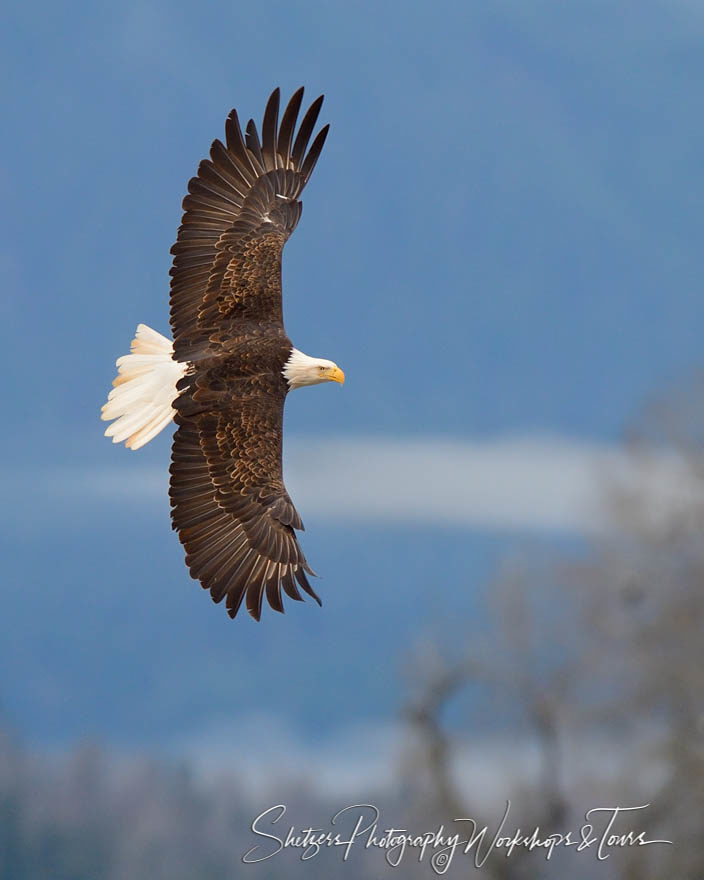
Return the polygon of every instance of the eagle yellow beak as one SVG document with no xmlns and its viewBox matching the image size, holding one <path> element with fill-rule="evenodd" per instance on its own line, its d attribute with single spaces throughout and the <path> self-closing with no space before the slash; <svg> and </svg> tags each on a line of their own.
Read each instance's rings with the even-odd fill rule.
<svg viewBox="0 0 704 880">
<path fill-rule="evenodd" d="M 327 375 L 328 380 L 337 382 L 344 385 L 345 377 L 344 372 L 338 367 L 336 366 L 330 368 Z"/>
</svg>

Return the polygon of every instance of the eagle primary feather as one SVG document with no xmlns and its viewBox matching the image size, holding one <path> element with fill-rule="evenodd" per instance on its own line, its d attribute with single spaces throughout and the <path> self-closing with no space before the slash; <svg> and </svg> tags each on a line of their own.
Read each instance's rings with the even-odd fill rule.
<svg viewBox="0 0 704 880">
<path fill-rule="evenodd" d="M 231 111 L 225 126 L 226 143 L 216 140 L 189 183 L 182 222 L 174 245 L 170 303 L 173 343 L 141 324 L 130 354 L 119 360 L 120 371 L 102 417 L 117 420 L 105 433 L 135 449 L 156 435 L 173 417 L 178 427 L 173 441 L 170 487 L 172 522 L 184 546 L 188 568 L 218 603 L 225 598 L 228 613 L 234 618 L 242 603 L 258 621 L 264 596 L 274 610 L 283 611 L 282 590 L 293 600 L 301 600 L 299 588 L 320 603 L 306 576 L 312 574 L 295 535 L 304 526 L 284 486 L 282 470 L 283 406 L 290 388 L 327 381 L 344 381 L 344 374 L 333 362 L 304 355 L 293 347 L 284 330 L 282 313 L 281 250 L 302 216 L 300 197 L 320 154 L 329 128 L 323 127 L 308 147 L 323 101 L 322 96 L 312 103 L 295 133 L 303 95 L 302 87 L 291 97 L 279 124 L 279 89 L 271 94 L 264 113 L 260 138 L 252 119 L 243 136 L 236 110 Z"/>
</svg>

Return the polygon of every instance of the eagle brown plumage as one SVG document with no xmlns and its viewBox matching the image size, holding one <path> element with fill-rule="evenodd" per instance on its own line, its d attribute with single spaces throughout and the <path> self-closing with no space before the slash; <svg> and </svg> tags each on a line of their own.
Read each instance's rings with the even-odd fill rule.
<svg viewBox="0 0 704 880">
<path fill-rule="evenodd" d="M 283 326 L 281 271 L 282 250 L 301 217 L 300 196 L 320 155 L 329 127 L 323 127 L 308 147 L 324 97 L 313 102 L 295 131 L 304 91 L 301 87 L 291 98 L 279 123 L 279 88 L 267 100 L 260 136 L 252 119 L 242 133 L 235 109 L 226 121 L 226 143 L 217 140 L 189 183 L 182 222 L 172 252 L 170 318 L 174 344 L 140 324 L 131 354 L 118 360 L 120 371 L 102 417 L 119 419 L 105 432 L 137 449 L 173 418 L 177 426 L 173 442 L 170 484 L 172 523 L 185 547 L 187 567 L 218 603 L 225 598 L 229 615 L 234 618 L 244 601 L 248 612 L 259 621 L 264 595 L 272 608 L 283 612 L 282 590 L 293 600 L 301 600 L 300 589 L 321 603 L 306 575 L 312 574 L 294 532 L 304 527 L 284 484 L 282 470 L 283 407 L 289 388 L 328 380 L 343 381 L 345 376 L 333 362 L 308 357 L 295 350 Z M 170 399 L 145 390 L 148 379 L 156 388 L 157 369 L 161 388 L 171 383 Z"/>
</svg>

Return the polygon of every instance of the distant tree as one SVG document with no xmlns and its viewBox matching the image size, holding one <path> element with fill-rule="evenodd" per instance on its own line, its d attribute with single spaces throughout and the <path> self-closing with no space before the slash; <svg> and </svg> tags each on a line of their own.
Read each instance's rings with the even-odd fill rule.
<svg viewBox="0 0 704 880">
<path fill-rule="evenodd" d="M 585 809 L 606 802 L 625 806 L 652 803 L 632 822 L 650 838 L 673 839 L 674 846 L 629 847 L 602 864 L 557 853 L 554 866 L 540 865 L 538 854 L 490 858 L 484 874 L 502 880 L 535 876 L 564 876 L 565 864 L 586 876 L 659 880 L 666 876 L 698 880 L 704 876 L 704 381 L 697 375 L 692 381 L 649 403 L 628 433 L 623 460 L 603 475 L 603 533 L 583 552 L 537 565 L 523 559 L 505 568 L 492 588 L 493 624 L 480 644 L 474 643 L 453 658 L 431 643 L 418 651 L 415 684 L 408 697 L 404 713 L 413 735 L 403 763 L 416 812 L 427 810 L 445 818 L 483 815 L 482 802 L 461 772 L 462 758 L 484 750 L 487 706 L 517 743 L 531 741 L 538 759 L 530 776 L 513 774 L 513 798 L 521 826 L 557 830 L 580 827 Z M 478 685 L 488 687 L 493 697 L 461 724 L 448 722 L 447 705 Z M 507 702 L 519 711 L 507 724 L 501 709 Z"/>
</svg>

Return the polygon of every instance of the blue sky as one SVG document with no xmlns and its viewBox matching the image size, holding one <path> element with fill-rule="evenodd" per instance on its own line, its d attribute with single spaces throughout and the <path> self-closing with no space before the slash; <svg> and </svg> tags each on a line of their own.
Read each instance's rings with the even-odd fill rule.
<svg viewBox="0 0 704 880">
<path fill-rule="evenodd" d="M 76 737 L 85 731 L 147 738 L 147 731 L 260 709 L 260 691 L 289 652 L 306 664 L 345 675 L 361 639 L 373 634 L 368 663 L 384 671 L 368 699 L 339 713 L 339 721 L 390 714 L 398 657 L 448 607 L 480 607 L 481 586 L 503 557 L 536 538 L 549 547 L 564 515 L 573 533 L 586 523 L 576 512 L 591 462 L 616 441 L 627 419 L 650 391 L 677 380 L 702 363 L 701 217 L 704 126 L 696 105 L 703 74 L 704 8 L 692 2 L 496 2 L 386 3 L 230 3 L 18 4 L 10 10 L 1 55 L 6 130 L 0 181 L 5 221 L 0 253 L 6 382 L 7 601 L 0 667 L 29 661 L 33 687 L 20 694 L 10 677 L 0 681 L 0 694 L 13 720 L 35 737 Z M 230 625 L 187 576 L 158 491 L 95 495 L 94 487 L 160 479 L 168 464 L 168 436 L 135 455 L 104 441 L 97 411 L 139 321 L 167 331 L 168 268 L 185 186 L 232 106 L 258 119 L 274 85 L 289 93 L 303 83 L 310 97 L 326 92 L 322 120 L 333 128 L 304 199 L 304 216 L 284 255 L 285 310 L 288 333 L 303 351 L 337 360 L 348 376 L 346 386 L 298 391 L 286 407 L 292 488 L 315 463 L 309 449 L 344 450 L 324 472 L 329 502 L 301 488 L 307 555 L 325 577 L 325 608 L 297 608 L 282 620 Z M 377 516 L 373 489 L 362 493 L 353 521 L 331 502 L 336 472 L 342 488 L 365 479 L 362 455 L 412 454 L 418 443 L 441 456 L 448 444 L 469 463 L 462 482 L 475 514 L 452 521 L 457 486 L 448 487 L 448 517 L 409 516 L 391 484 L 397 515 Z M 254 650 L 260 664 L 241 681 L 198 696 L 199 676 L 192 674 L 181 707 L 175 691 L 148 725 L 130 694 L 146 664 L 151 670 L 143 704 L 167 689 L 168 667 L 181 649 L 191 659 L 206 651 L 211 669 L 246 668 Z M 545 473 L 546 495 L 526 487 L 536 472 L 534 434 L 569 458 L 568 478 L 558 455 Z M 493 454 L 528 437 L 519 459 L 493 459 L 497 484 L 478 480 L 477 443 Z M 106 683 L 125 699 L 118 718 L 99 696 Z M 48 717 L 63 700 L 69 704 L 64 727 Z M 299 721 L 295 699 L 281 699 L 281 714 Z M 502 522 L 486 511 L 501 489 Z M 405 607 L 396 625 L 383 628 L 401 599 Z M 563 484 L 568 494 L 551 507 L 549 495 Z M 163 649 L 159 664 L 149 653 L 156 637 Z M 322 686 L 332 701 L 334 674 Z M 451 585 L 428 592 L 429 579 Z M 431 505 L 442 506 L 442 480 Z"/>
</svg>

